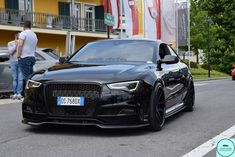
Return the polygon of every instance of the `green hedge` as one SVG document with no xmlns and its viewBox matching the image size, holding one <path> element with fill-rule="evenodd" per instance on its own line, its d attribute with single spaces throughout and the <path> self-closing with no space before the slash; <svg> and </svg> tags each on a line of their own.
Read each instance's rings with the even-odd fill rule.
<svg viewBox="0 0 235 157">
<path fill-rule="evenodd" d="M 208 70 L 208 64 L 206 63 L 202 63 L 204 64 L 200 65 L 201 68 L 207 70 Z"/>
<path fill-rule="evenodd" d="M 190 68 L 195 68 L 195 69 L 199 68 L 198 64 L 196 62 L 190 61 Z M 189 61 L 190 60 L 186 59 L 182 61 L 184 62 L 184 63 L 188 65 L 189 65 Z"/>
</svg>

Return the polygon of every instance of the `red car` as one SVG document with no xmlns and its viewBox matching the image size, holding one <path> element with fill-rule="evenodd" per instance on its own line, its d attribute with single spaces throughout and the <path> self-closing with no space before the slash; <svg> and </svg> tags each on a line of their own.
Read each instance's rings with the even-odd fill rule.
<svg viewBox="0 0 235 157">
<path fill-rule="evenodd" d="M 233 65 L 231 70 L 232 80 L 235 80 L 235 65 Z"/>
</svg>

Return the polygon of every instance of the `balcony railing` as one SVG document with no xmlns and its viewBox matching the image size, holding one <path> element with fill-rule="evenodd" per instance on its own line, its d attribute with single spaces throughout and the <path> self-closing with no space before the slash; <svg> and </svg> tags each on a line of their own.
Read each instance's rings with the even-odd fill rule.
<svg viewBox="0 0 235 157">
<path fill-rule="evenodd" d="M 95 19 L 79 18 L 67 16 L 49 14 L 32 12 L 27 12 L 19 10 L 5 9 L 0 9 L 0 24 L 7 25 L 18 26 L 22 26 L 24 21 L 29 19 L 32 23 L 33 27 L 37 28 L 58 29 L 62 29 L 75 31 L 96 32 L 105 32 L 106 30 L 105 23 L 104 25 L 104 20 Z"/>
</svg>

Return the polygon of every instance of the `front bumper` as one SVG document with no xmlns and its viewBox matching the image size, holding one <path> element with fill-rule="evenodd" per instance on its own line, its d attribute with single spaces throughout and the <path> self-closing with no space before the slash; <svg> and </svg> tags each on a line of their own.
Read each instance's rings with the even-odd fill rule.
<svg viewBox="0 0 235 157">
<path fill-rule="evenodd" d="M 58 118 L 54 118 L 50 117 L 50 118 L 43 120 L 45 121 L 37 122 L 32 122 L 30 119 L 29 121 L 25 119 L 23 119 L 21 123 L 35 126 L 47 124 L 64 125 L 89 126 L 95 126 L 106 129 L 111 129 L 116 128 L 114 129 L 138 128 L 149 126 L 149 123 L 131 124 L 121 124 L 115 125 L 109 124 L 105 124 L 100 121 L 99 121 L 96 119 L 79 119 L 73 120 L 69 119 L 69 120 Z"/>
<path fill-rule="evenodd" d="M 26 95 L 24 101 L 22 105 L 23 118 L 22 123 L 33 125 L 50 124 L 75 125 L 92 125 L 97 126 L 103 128 L 135 128 L 147 126 L 149 124 L 148 119 L 148 115 L 149 93 L 151 89 L 147 86 L 142 84 L 142 85 L 138 90 L 138 92 L 129 93 L 125 91 L 115 90 L 110 90 L 106 85 L 102 85 L 102 89 L 98 97 L 92 101 L 89 99 L 88 104 L 85 104 L 85 108 L 79 107 L 66 107 L 56 106 L 52 98 L 57 96 L 55 95 L 47 95 L 45 90 L 48 90 L 47 85 L 45 85 L 40 88 L 26 91 Z M 60 91 L 55 92 L 61 94 L 61 91 Z M 69 93 L 74 93 L 70 91 Z"/>
</svg>

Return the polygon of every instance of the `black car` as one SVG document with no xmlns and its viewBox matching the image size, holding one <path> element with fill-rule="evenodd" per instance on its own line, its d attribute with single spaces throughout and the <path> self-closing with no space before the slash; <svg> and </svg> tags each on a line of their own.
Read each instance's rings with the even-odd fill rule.
<svg viewBox="0 0 235 157">
<path fill-rule="evenodd" d="M 129 128 L 149 126 L 154 130 L 160 130 L 163 126 L 166 118 L 184 109 L 188 111 L 193 111 L 195 95 L 193 79 L 188 68 L 179 58 L 171 47 L 161 41 L 149 40 L 127 40 L 106 40 L 93 42 L 86 45 L 74 54 L 62 64 L 54 66 L 46 70 L 42 70 L 37 72 L 29 79 L 22 107 L 23 115 L 23 123 L 34 125 L 51 123 L 56 124 L 87 125 L 95 125 L 104 128 Z"/>
</svg>

